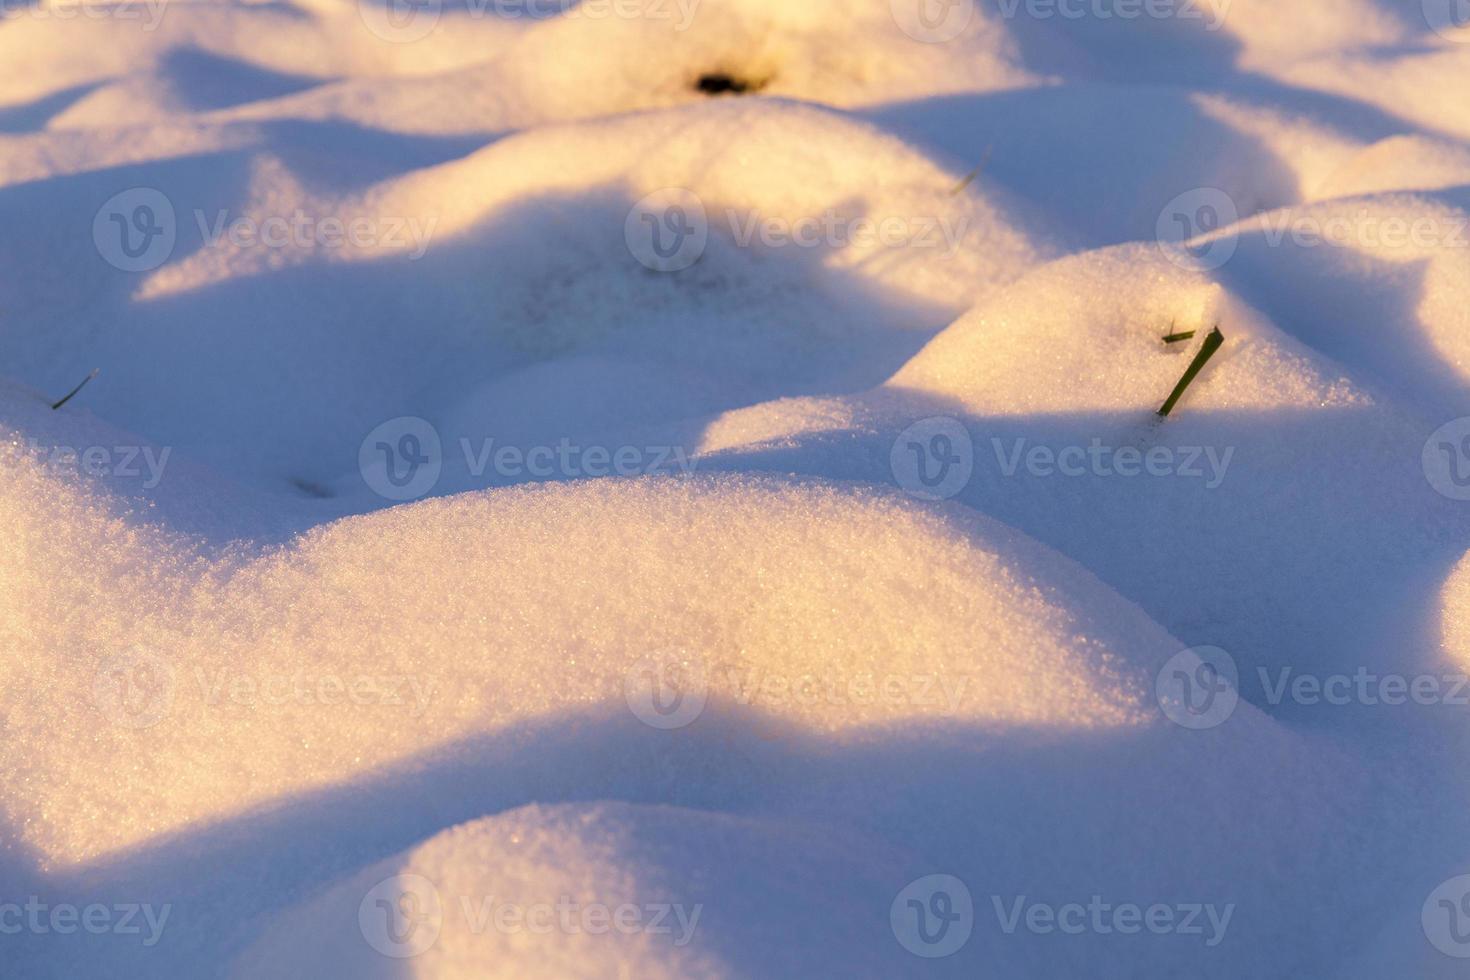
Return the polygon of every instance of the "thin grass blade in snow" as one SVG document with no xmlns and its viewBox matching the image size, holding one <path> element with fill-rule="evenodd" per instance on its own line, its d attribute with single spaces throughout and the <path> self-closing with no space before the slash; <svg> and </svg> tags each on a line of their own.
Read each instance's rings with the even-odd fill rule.
<svg viewBox="0 0 1470 980">
<path fill-rule="evenodd" d="M 94 368 L 78 385 L 62 398 L 51 406 L 53 411 L 61 408 L 87 385 L 92 380 L 99 374 L 101 368 Z"/>
<path fill-rule="evenodd" d="M 1218 350 L 1224 344 L 1224 336 L 1217 325 L 1206 338 L 1200 350 L 1169 397 L 1158 412 L 1159 416 L 1167 418 L 1190 385 Z"/>
</svg>

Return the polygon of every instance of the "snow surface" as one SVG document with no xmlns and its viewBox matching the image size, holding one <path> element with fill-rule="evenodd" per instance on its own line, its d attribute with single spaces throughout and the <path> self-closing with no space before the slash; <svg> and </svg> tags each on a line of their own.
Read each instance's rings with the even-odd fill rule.
<svg viewBox="0 0 1470 980">
<path fill-rule="evenodd" d="M 582 0 L 581 5 L 347 0 L 0 7 L 0 975 L 22 977 L 1391 977 L 1464 977 L 1470 953 L 1470 347 L 1470 31 L 1451 0 L 1180 0 L 1169 17 L 1126 16 L 1130 1 Z M 1047 910 L 1129 905 L 1200 911 L 1190 928 L 1047 927 Z M 1167 421 L 1155 413 L 1217 324 L 1227 338 Z M 702 216 L 697 235 L 660 254 L 665 219 Z M 1208 684 L 1223 664 L 1227 681 L 1203 710 L 1179 681 Z M 270 245 L 245 232 L 300 220 L 308 230 Z M 725 76 L 752 92 L 711 97 L 703 76 Z M 1393 705 L 1385 677 L 1433 689 Z M 1292 681 L 1347 683 L 1335 704 Z M 59 411 L 49 406 L 96 366 L 102 373 Z"/>
</svg>

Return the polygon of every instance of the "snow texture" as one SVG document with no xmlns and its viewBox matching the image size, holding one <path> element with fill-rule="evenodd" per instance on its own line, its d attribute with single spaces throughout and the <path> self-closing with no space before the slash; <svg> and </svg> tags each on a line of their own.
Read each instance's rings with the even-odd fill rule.
<svg viewBox="0 0 1470 980">
<path fill-rule="evenodd" d="M 20 977 L 1463 977 L 1470 956 L 1470 98 L 1470 19 L 1454 0 L 580 0 L 242 0 L 55 3 L 0 6 L 0 839 L 0 975 Z M 1225 339 L 1166 420 L 1156 413 L 1218 326 Z M 50 406 L 97 366 L 102 372 L 58 411 Z"/>
</svg>

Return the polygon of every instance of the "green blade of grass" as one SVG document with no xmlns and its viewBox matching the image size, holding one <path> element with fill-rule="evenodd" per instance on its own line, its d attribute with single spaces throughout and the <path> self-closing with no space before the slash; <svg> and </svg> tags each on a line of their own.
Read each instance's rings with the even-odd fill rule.
<svg viewBox="0 0 1470 980">
<path fill-rule="evenodd" d="M 1170 395 L 1157 414 L 1162 417 L 1167 418 L 1190 385 L 1218 350 L 1224 344 L 1224 336 L 1217 325 L 1205 339 L 1201 348 Z"/>
<path fill-rule="evenodd" d="M 950 191 L 950 196 L 957 196 L 969 187 L 978 177 L 988 164 L 994 147 L 987 147 L 979 164 L 963 178 L 961 182 Z"/>
<path fill-rule="evenodd" d="M 100 368 L 95 368 L 70 392 L 51 406 L 52 410 L 58 410 L 70 400 L 98 375 Z"/>
</svg>

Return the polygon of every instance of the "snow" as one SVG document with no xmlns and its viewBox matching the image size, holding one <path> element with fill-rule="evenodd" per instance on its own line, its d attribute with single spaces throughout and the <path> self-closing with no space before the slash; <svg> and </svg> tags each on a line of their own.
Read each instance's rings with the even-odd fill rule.
<svg viewBox="0 0 1470 980">
<path fill-rule="evenodd" d="M 6 6 L 0 25 L 0 758 L 0 973 L 28 977 L 1460 976 L 1470 954 L 1465 753 L 1470 746 L 1470 115 L 1470 38 L 1448 0 L 1203 0 L 1179 3 L 964 1 L 584 0 L 580 3 L 221 2 Z M 1156 414 L 1217 325 L 1226 339 L 1166 420 Z M 698 83 L 716 75 L 748 91 L 712 97 Z M 97 366 L 102 372 L 59 411 L 49 406 Z"/>
<path fill-rule="evenodd" d="M 879 944 L 864 920 L 865 903 L 884 898 L 885 876 L 905 873 L 904 861 L 879 842 L 856 834 L 834 834 L 826 827 L 665 807 L 599 803 L 525 807 L 451 829 L 344 882 L 301 909 L 291 909 L 233 967 L 239 976 L 338 971 L 361 977 L 402 976 L 405 964 L 415 975 L 516 977 L 536 972 L 575 977 L 720 975 L 742 967 L 769 975 L 827 971 L 835 966 L 828 952 L 840 949 L 844 970 L 871 970 L 878 962 L 900 971 L 908 955 L 892 944 Z M 423 894 L 423 910 L 439 910 L 416 931 L 390 933 L 378 910 L 363 901 L 376 887 L 380 894 Z M 714 865 L 696 880 L 686 874 L 718 853 L 741 854 L 741 864 Z M 364 943 L 358 920 L 366 917 L 373 942 Z M 784 884 L 778 893 L 761 886 L 774 878 Z M 851 860 L 858 848 L 866 854 L 861 866 Z"/>
</svg>

